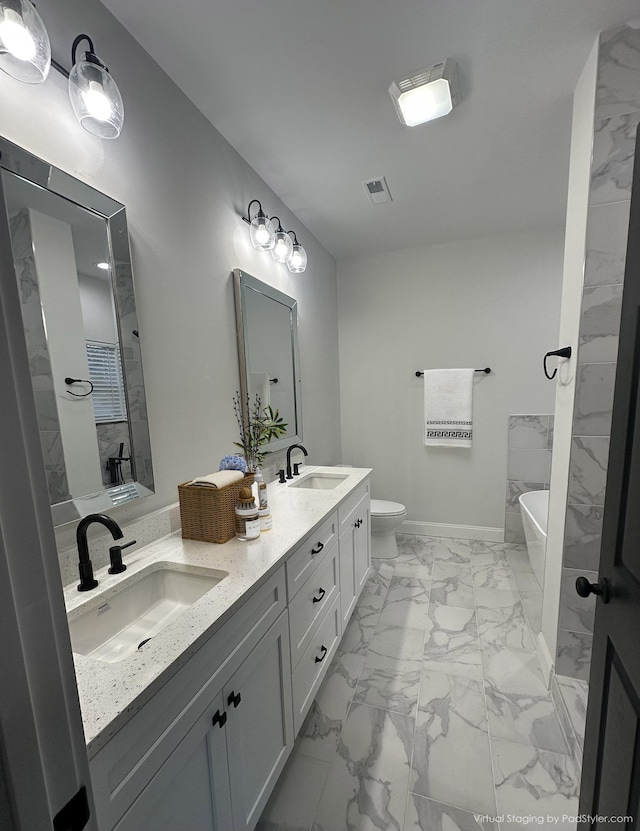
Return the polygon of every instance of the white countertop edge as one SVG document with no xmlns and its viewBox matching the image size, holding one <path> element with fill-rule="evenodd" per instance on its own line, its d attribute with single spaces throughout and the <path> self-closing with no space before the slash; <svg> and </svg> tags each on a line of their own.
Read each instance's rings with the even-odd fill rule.
<svg viewBox="0 0 640 831">
<path fill-rule="evenodd" d="M 121 575 L 109 575 L 106 568 L 95 573 L 100 585 L 94 592 L 78 593 L 75 583 L 65 589 L 65 601 L 70 620 L 86 609 L 103 603 L 111 590 L 115 592 L 120 583 L 156 563 L 165 562 L 186 570 L 202 568 L 229 572 L 227 576 L 149 642 L 144 649 L 117 663 L 109 663 L 74 653 L 77 683 L 89 758 L 93 757 L 115 734 L 193 655 L 283 563 L 292 549 L 306 537 L 360 485 L 369 477 L 372 469 L 335 466 L 304 466 L 300 478 L 311 473 L 347 474 L 347 478 L 332 490 L 297 488 L 275 482 L 268 485 L 269 505 L 273 518 L 273 528 L 254 541 L 244 542 L 233 539 L 222 545 L 182 539 L 179 533 L 158 540 L 138 550 L 127 550 L 122 554 L 128 570 Z"/>
</svg>

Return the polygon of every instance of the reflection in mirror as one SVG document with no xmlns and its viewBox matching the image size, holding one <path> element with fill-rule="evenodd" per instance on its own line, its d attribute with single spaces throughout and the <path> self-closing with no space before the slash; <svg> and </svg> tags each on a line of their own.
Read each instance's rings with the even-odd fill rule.
<svg viewBox="0 0 640 831">
<path fill-rule="evenodd" d="M 241 400 L 245 402 L 259 396 L 263 406 L 269 405 L 280 414 L 288 426 L 284 437 L 271 441 L 267 446 L 269 452 L 288 446 L 294 442 L 302 440 L 302 423 L 297 322 L 297 301 L 289 296 L 236 268 L 234 275 L 238 345 L 240 369 Z"/>
<path fill-rule="evenodd" d="M 153 492 L 153 478 L 124 207 L 1 139 L 1 188 L 6 209 L 45 466 L 54 521 L 56 526 Z"/>
</svg>

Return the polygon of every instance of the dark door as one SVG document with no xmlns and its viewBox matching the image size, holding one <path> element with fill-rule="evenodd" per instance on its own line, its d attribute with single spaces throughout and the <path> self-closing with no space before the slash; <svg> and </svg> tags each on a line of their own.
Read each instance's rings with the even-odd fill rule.
<svg viewBox="0 0 640 831">
<path fill-rule="evenodd" d="M 637 142 L 636 151 L 618 359 L 602 542 L 599 589 L 609 589 L 599 595 L 596 612 L 580 806 L 581 815 L 632 818 L 626 821 L 615 820 L 604 827 L 637 829 L 640 788 L 640 156 Z M 586 819 L 580 827 L 603 827 L 602 822 Z"/>
</svg>

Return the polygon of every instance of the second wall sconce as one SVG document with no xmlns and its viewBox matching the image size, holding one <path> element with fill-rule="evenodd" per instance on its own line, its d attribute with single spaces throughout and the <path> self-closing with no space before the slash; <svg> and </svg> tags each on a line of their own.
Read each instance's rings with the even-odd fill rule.
<svg viewBox="0 0 640 831">
<path fill-rule="evenodd" d="M 289 270 L 294 273 L 301 273 L 305 271 L 307 263 L 307 255 L 305 250 L 298 240 L 294 231 L 285 231 L 278 216 L 268 217 L 263 210 L 259 200 L 255 199 L 250 201 L 247 210 L 247 215 L 241 218 L 250 225 L 250 236 L 253 247 L 259 251 L 270 251 L 275 262 L 286 263 Z M 258 205 L 258 212 L 251 219 L 251 208 L 254 203 Z M 275 231 L 271 224 L 277 220 Z M 293 233 L 293 240 L 290 238 Z"/>
<path fill-rule="evenodd" d="M 108 139 L 117 138 L 120 134 L 124 119 L 124 109 L 121 95 L 115 82 L 103 62 L 96 56 L 92 40 L 87 34 L 77 35 L 72 46 L 72 67 L 70 72 L 51 58 L 50 40 L 43 22 L 31 0 L 0 0 L 0 69 L 17 80 L 32 84 L 44 83 L 52 66 L 69 80 L 69 96 L 74 113 L 83 128 L 98 137 Z M 77 48 L 83 40 L 87 41 L 89 48 L 80 60 L 76 59 Z"/>
</svg>

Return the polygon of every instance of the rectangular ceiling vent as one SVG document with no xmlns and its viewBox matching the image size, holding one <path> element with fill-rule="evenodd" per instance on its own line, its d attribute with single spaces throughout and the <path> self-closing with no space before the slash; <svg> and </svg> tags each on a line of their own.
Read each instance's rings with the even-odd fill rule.
<svg viewBox="0 0 640 831">
<path fill-rule="evenodd" d="M 385 178 L 381 177 L 369 181 L 363 182 L 363 185 L 371 203 L 376 205 L 391 202 L 392 198 Z"/>
</svg>

